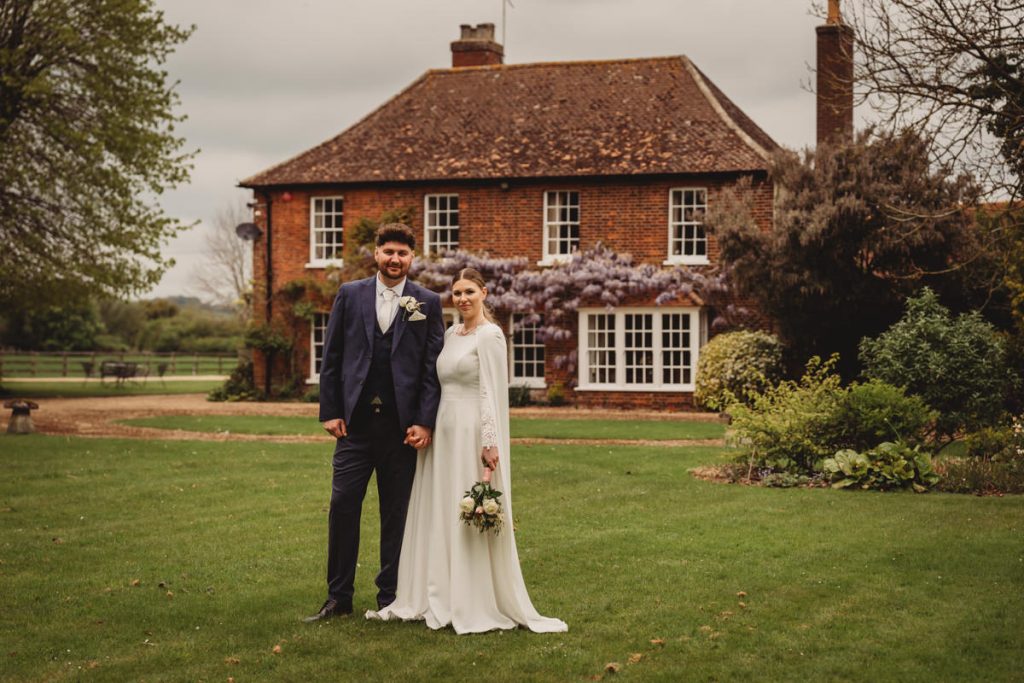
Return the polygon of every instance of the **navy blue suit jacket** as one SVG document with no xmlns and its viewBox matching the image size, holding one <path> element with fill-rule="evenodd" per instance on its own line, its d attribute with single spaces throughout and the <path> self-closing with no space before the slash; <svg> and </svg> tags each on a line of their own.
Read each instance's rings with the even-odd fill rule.
<svg viewBox="0 0 1024 683">
<path fill-rule="evenodd" d="M 320 376 L 320 422 L 342 417 L 348 426 L 368 374 L 371 360 L 374 331 L 377 321 L 375 302 L 377 274 L 370 278 L 346 283 L 339 288 L 327 325 Z M 436 372 L 436 359 L 443 345 L 444 327 L 440 298 L 437 294 L 421 287 L 407 279 L 402 296 L 412 296 L 422 304 L 420 311 L 426 315 L 426 320 L 410 321 L 408 312 L 400 308 L 394 322 L 391 363 L 399 422 L 403 431 L 411 425 L 420 425 L 433 429 L 440 399 L 440 387 Z"/>
</svg>

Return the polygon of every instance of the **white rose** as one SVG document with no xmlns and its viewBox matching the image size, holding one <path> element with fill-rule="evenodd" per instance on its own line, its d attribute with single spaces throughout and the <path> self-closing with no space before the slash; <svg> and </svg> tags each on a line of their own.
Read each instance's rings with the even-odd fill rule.
<svg viewBox="0 0 1024 683">
<path fill-rule="evenodd" d="M 489 515 L 494 515 L 499 511 L 500 507 L 499 503 L 493 498 L 490 498 L 485 500 L 482 507 L 485 513 Z"/>
<path fill-rule="evenodd" d="M 461 511 L 465 513 L 469 513 L 473 511 L 475 504 L 475 500 L 471 497 L 464 497 L 460 502 L 459 506 Z"/>
</svg>

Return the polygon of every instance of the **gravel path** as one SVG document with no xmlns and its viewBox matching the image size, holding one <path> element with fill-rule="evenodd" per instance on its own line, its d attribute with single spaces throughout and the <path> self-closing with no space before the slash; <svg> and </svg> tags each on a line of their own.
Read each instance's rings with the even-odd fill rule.
<svg viewBox="0 0 1024 683">
<path fill-rule="evenodd" d="M 40 409 L 33 412 L 33 420 L 39 433 L 81 436 L 172 440 L 249 441 L 292 443 L 329 443 L 330 436 L 286 435 L 265 435 L 200 432 L 161 429 L 123 425 L 116 421 L 142 417 L 195 415 L 284 416 L 308 417 L 312 421 L 317 419 L 318 405 L 309 403 L 207 402 L 204 394 L 179 394 L 39 400 Z M 717 415 L 704 413 L 662 413 L 653 411 L 578 409 L 570 407 L 512 408 L 512 416 L 557 419 L 571 419 L 705 421 L 717 421 Z M 518 444 L 639 445 L 668 447 L 690 445 L 723 445 L 720 439 L 658 441 L 650 440 L 513 439 Z"/>
</svg>

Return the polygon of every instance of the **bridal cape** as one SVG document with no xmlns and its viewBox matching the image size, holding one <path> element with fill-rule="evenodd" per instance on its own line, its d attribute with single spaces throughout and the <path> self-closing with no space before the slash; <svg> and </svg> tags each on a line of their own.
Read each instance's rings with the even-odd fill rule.
<svg viewBox="0 0 1024 683">
<path fill-rule="evenodd" d="M 536 632 L 567 631 L 565 622 L 540 615 L 531 603 L 521 571 L 513 527 L 513 499 L 511 487 L 507 357 L 504 335 L 497 325 L 486 322 L 467 335 L 454 334 L 455 326 L 446 331 L 445 344 L 436 364 L 442 392 L 431 446 L 419 452 L 403 540 L 396 600 L 382 610 L 366 612 L 369 619 L 424 620 L 432 630 L 451 625 L 458 634 L 524 627 Z M 459 518 L 459 503 L 465 491 L 482 477 L 481 451 L 483 444 L 497 444 L 500 459 L 492 477 L 492 485 L 503 492 L 501 499 L 505 522 L 498 535 L 465 525 Z"/>
</svg>

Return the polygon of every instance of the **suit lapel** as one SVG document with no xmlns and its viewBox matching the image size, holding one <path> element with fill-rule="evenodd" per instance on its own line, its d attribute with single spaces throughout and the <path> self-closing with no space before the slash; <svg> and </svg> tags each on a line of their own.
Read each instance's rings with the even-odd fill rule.
<svg viewBox="0 0 1024 683">
<path fill-rule="evenodd" d="M 369 346 L 372 350 L 374 339 L 374 327 L 377 323 L 376 308 L 376 275 L 365 281 L 366 292 L 361 296 L 362 316 Z"/>
</svg>

